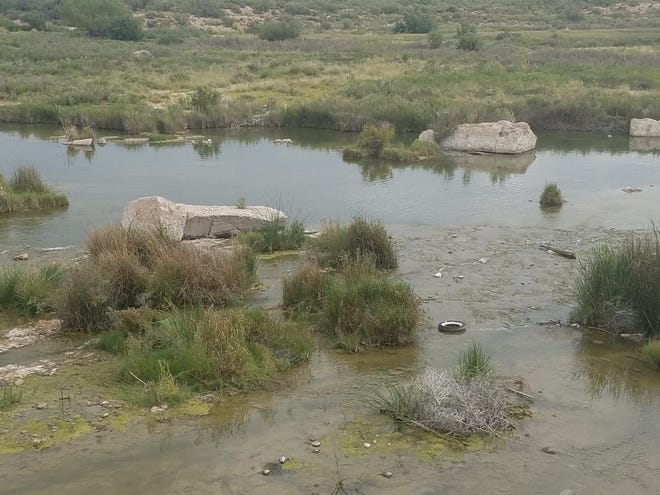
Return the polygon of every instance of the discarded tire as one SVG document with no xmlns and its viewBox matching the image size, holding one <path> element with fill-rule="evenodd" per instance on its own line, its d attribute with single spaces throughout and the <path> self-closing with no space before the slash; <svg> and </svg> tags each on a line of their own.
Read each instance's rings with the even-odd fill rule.
<svg viewBox="0 0 660 495">
<path fill-rule="evenodd" d="M 438 330 L 443 333 L 452 334 L 460 334 L 465 332 L 466 328 L 463 322 L 452 320 L 442 321 L 438 326 Z"/>
</svg>

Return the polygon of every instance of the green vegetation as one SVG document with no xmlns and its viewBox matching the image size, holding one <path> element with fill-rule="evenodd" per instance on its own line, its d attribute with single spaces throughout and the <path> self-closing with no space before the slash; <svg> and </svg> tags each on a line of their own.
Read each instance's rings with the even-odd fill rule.
<svg viewBox="0 0 660 495">
<path fill-rule="evenodd" d="M 448 0 L 395 4 L 378 2 L 356 5 L 334 0 L 319 5 L 283 0 L 278 5 L 247 1 L 255 11 L 247 20 L 236 4 L 226 1 L 180 1 L 142 0 L 129 3 L 137 15 L 129 17 L 121 0 L 92 0 L 97 8 L 65 9 L 84 0 L 66 0 L 60 13 L 59 0 L 1 1 L 0 44 L 1 51 L 0 122 L 55 123 L 69 120 L 77 125 L 137 132 L 167 133 L 188 128 L 251 126 L 284 126 L 328 128 L 358 131 L 369 125 L 388 120 L 401 132 L 448 128 L 460 123 L 506 118 L 529 122 L 534 130 L 594 130 L 626 132 L 631 116 L 659 118 L 660 84 L 658 29 L 660 22 L 655 5 L 587 1 L 577 6 L 558 0 L 540 2 L 472 0 L 466 4 Z M 69 17 L 95 35 L 135 39 L 130 23 L 141 22 L 145 38 L 139 44 L 82 36 L 63 28 Z M 302 36 L 282 42 L 262 40 L 247 28 L 286 27 L 298 23 Z M 190 98 L 200 86 L 223 96 L 198 110 Z M 425 31 L 432 20 L 433 34 L 392 34 L 395 23 L 405 31 Z M 24 32 L 32 25 L 40 31 Z M 284 29 L 285 36 L 299 30 Z"/>
<path fill-rule="evenodd" d="M 302 27 L 298 22 L 288 19 L 284 20 L 265 22 L 261 24 L 253 26 L 251 30 L 256 33 L 260 39 L 270 41 L 281 41 L 298 38 L 301 35 Z"/>
<path fill-rule="evenodd" d="M 17 404 L 21 402 L 22 396 L 22 391 L 19 389 L 11 385 L 9 385 L 2 388 L 2 396 L 0 396 L 0 410 L 8 409 Z"/>
<path fill-rule="evenodd" d="M 484 352 L 479 343 L 471 342 L 468 348 L 459 354 L 459 361 L 456 373 L 459 378 L 463 381 L 469 381 L 478 378 L 486 378 L 491 377 L 494 373 L 494 368 L 488 354 Z"/>
<path fill-rule="evenodd" d="M 394 136 L 394 129 L 389 123 L 380 123 L 382 124 L 366 126 L 358 136 L 357 146 L 350 146 L 343 149 L 343 158 L 347 161 L 359 161 L 366 158 L 382 158 L 391 161 L 399 161 L 399 162 L 424 160 L 438 155 L 438 147 L 434 143 L 416 140 L 409 146 L 395 146 L 391 145 L 391 141 Z"/>
<path fill-rule="evenodd" d="M 285 222 L 276 220 L 265 222 L 257 231 L 245 233 L 239 236 L 239 241 L 248 246 L 255 251 L 261 253 L 271 253 L 277 251 L 297 250 L 303 247 L 305 240 L 305 233 L 304 224 L 295 218 L 292 222 Z"/>
<path fill-rule="evenodd" d="M 65 276 L 64 268 L 60 265 L 53 263 L 40 268 L 24 267 L 6 267 L 0 268 L 0 309 L 13 311 L 22 316 L 31 317 L 49 312 L 54 310 L 54 298 L 55 292 L 63 283 Z"/>
<path fill-rule="evenodd" d="M 651 340 L 643 346 L 641 352 L 643 357 L 647 359 L 649 362 L 657 367 L 660 367 L 660 340 L 656 339 Z"/>
<path fill-rule="evenodd" d="M 225 307 L 239 303 L 254 281 L 256 262 L 254 253 L 246 248 L 236 248 L 230 254 L 198 249 L 193 246 L 171 241 L 161 233 L 137 229 L 124 229 L 118 226 L 109 226 L 92 232 L 88 240 L 90 260 L 74 269 L 60 292 L 57 310 L 65 327 L 80 331 L 97 331 L 108 329 L 115 317 L 114 310 L 145 306 L 155 308 L 203 305 Z"/>
<path fill-rule="evenodd" d="M 435 23 L 433 19 L 424 13 L 411 11 L 411 12 L 406 13 L 404 17 L 396 22 L 394 26 L 394 33 L 406 33 L 423 34 L 431 32 L 435 28 Z"/>
<path fill-rule="evenodd" d="M 620 333 L 633 333 L 642 331 L 651 336 L 660 336 L 660 246 L 659 231 L 654 227 L 650 233 L 643 235 L 631 235 L 616 246 L 604 245 L 594 250 L 589 258 L 580 262 L 578 266 L 578 276 L 576 284 L 577 306 L 574 313 L 574 318 L 583 325 Z"/>
<path fill-rule="evenodd" d="M 391 280 L 375 270 L 373 263 L 369 258 L 353 258 L 343 262 L 341 273 L 335 276 L 321 271 L 319 266 L 309 262 L 296 272 L 283 280 L 283 305 L 297 315 L 311 317 L 319 329 L 331 338 L 338 347 L 354 352 L 380 347 L 406 344 L 414 341 L 416 329 L 423 315 L 420 302 L 410 285 L 402 281 Z"/>
<path fill-rule="evenodd" d="M 540 203 L 541 207 L 559 207 L 563 205 L 564 201 L 561 191 L 556 183 L 552 182 L 546 184 L 542 193 L 540 197 Z"/>
<path fill-rule="evenodd" d="M 122 0 L 64 0 L 61 9 L 61 15 L 64 22 L 84 30 L 91 36 L 103 37 L 118 40 L 127 40 L 136 41 L 144 38 L 140 21 L 132 16 L 131 11 Z"/>
<path fill-rule="evenodd" d="M 55 193 L 49 186 L 44 183 L 39 174 L 33 167 L 24 166 L 17 169 L 13 174 L 8 183 L 0 173 L 0 213 L 8 213 L 26 210 L 51 208 L 60 207 L 67 207 L 69 203 L 66 196 Z"/>
<path fill-rule="evenodd" d="M 376 268 L 385 270 L 394 269 L 398 266 L 396 251 L 391 238 L 382 223 L 375 221 L 370 221 L 363 217 L 355 217 L 348 226 L 332 223 L 325 225 L 323 232 L 311 243 L 311 247 L 321 266 L 326 267 L 339 268 L 347 259 L 368 258 L 374 262 Z"/>
</svg>

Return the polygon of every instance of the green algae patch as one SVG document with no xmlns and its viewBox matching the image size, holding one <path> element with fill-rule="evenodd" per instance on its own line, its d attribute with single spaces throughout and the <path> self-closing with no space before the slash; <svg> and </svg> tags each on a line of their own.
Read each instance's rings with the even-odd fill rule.
<svg viewBox="0 0 660 495">
<path fill-rule="evenodd" d="M 359 457 L 381 453 L 402 452 L 412 454 L 420 460 L 431 460 L 438 457 L 458 455 L 467 452 L 488 449 L 492 447 L 493 441 L 483 436 L 475 435 L 466 439 L 459 440 L 449 436 L 444 436 L 419 429 L 405 426 L 397 426 L 385 416 L 376 415 L 355 418 L 344 425 L 337 433 L 337 445 L 346 457 Z M 322 439 L 322 444 L 331 441 L 327 437 Z"/>
<path fill-rule="evenodd" d="M 0 454 L 15 453 L 30 448 L 41 450 L 61 443 L 75 440 L 92 432 L 92 427 L 83 417 L 76 415 L 68 418 L 32 420 L 19 426 L 20 430 L 16 429 L 9 431 L 0 438 Z"/>
<path fill-rule="evenodd" d="M 309 466 L 308 464 L 300 460 L 296 459 L 287 459 L 287 461 L 281 465 L 281 468 L 286 471 L 291 470 L 295 470 L 302 469 Z"/>
<path fill-rule="evenodd" d="M 195 398 L 187 400 L 180 404 L 168 410 L 170 411 L 173 417 L 183 417 L 204 416 L 209 415 L 212 407 L 212 405 Z"/>
</svg>

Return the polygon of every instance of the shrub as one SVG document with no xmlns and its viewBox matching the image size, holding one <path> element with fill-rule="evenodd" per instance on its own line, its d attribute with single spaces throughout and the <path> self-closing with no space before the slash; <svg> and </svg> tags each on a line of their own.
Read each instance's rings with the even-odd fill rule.
<svg viewBox="0 0 660 495">
<path fill-rule="evenodd" d="M 444 39 L 442 32 L 436 27 L 428 33 L 428 40 L 430 48 L 439 48 L 442 46 Z"/>
<path fill-rule="evenodd" d="M 466 51 L 476 51 L 480 49 L 481 45 L 481 41 L 477 35 L 477 30 L 476 25 L 468 22 L 462 22 L 457 29 L 457 48 Z"/>
<path fill-rule="evenodd" d="M 300 24 L 293 20 L 281 20 L 277 21 L 271 21 L 256 25 L 253 29 L 259 38 L 268 41 L 280 41 L 298 38 L 302 32 L 302 28 Z"/>
<path fill-rule="evenodd" d="M 346 258 L 366 257 L 372 259 L 378 269 L 395 269 L 398 265 L 397 256 L 391 238 L 382 223 L 368 220 L 362 217 L 355 217 L 349 226 L 330 223 L 325 226 L 323 232 L 313 242 L 312 247 L 321 265 L 336 268 L 340 267 Z"/>
<path fill-rule="evenodd" d="M 394 136 L 394 128 L 388 124 L 382 124 L 380 125 L 370 125 L 365 127 L 360 134 L 358 138 L 358 146 L 367 150 L 369 155 L 375 157 L 381 156 L 384 148 L 388 146 Z"/>
<path fill-rule="evenodd" d="M 122 0 L 65 0 L 62 5 L 61 12 L 62 18 L 71 25 L 85 30 L 89 35 L 124 40 L 142 40 L 143 34 L 139 20 L 133 18 L 130 10 Z"/>
<path fill-rule="evenodd" d="M 221 96 L 220 92 L 212 88 L 204 87 L 198 87 L 190 97 L 190 106 L 195 110 L 205 115 L 209 114 L 218 103 L 220 102 Z"/>
<path fill-rule="evenodd" d="M 395 23 L 394 30 L 395 33 L 408 33 L 423 34 L 431 32 L 434 29 L 435 23 L 432 17 L 425 13 L 413 12 L 407 12 L 404 17 Z"/>
<path fill-rule="evenodd" d="M 564 201 L 562 196 L 561 191 L 556 183 L 552 182 L 546 184 L 542 193 L 540 197 L 540 205 L 543 207 L 558 207 L 563 205 Z"/>
<path fill-rule="evenodd" d="M 50 188 L 44 184 L 38 171 L 33 167 L 25 166 L 17 169 L 13 174 L 8 185 L 17 193 L 41 193 L 50 192 Z"/>
<path fill-rule="evenodd" d="M 402 281 L 392 281 L 379 275 L 365 265 L 364 260 L 346 264 L 344 268 L 346 272 L 337 283 L 327 285 L 323 293 L 320 327 L 336 340 L 339 347 L 355 352 L 361 350 L 379 347 L 406 344 L 414 341 L 416 328 L 421 319 L 422 313 L 420 302 L 409 285 Z"/>
<path fill-rule="evenodd" d="M 577 306 L 574 312 L 574 318 L 585 326 L 591 326 L 617 332 L 633 332 L 641 330 L 652 336 L 660 335 L 660 242 L 658 230 L 654 227 L 650 234 L 639 236 L 631 236 L 615 247 L 604 245 L 594 250 L 589 258 L 579 263 L 576 285 Z"/>
</svg>

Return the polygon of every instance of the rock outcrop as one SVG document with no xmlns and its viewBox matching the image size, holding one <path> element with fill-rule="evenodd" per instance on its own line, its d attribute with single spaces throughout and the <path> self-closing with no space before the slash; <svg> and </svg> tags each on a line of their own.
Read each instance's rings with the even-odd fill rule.
<svg viewBox="0 0 660 495">
<path fill-rule="evenodd" d="M 505 120 L 493 123 L 467 124 L 460 125 L 440 141 L 441 147 L 448 151 L 458 151 L 472 153 L 518 154 L 533 150 L 536 145 L 537 137 L 531 130 L 528 124 L 524 122 L 514 123 Z"/>
<path fill-rule="evenodd" d="M 649 118 L 637 119 L 632 118 L 630 124 L 630 136 L 635 137 L 660 137 L 660 121 Z"/>
<path fill-rule="evenodd" d="M 432 129 L 428 129 L 423 131 L 422 131 L 419 135 L 417 139 L 419 141 L 426 142 L 430 142 L 434 144 L 437 144 L 435 131 Z"/>
<path fill-rule="evenodd" d="M 142 198 L 132 201 L 125 207 L 121 223 L 124 228 L 160 228 L 170 237 L 174 239 L 221 238 L 229 237 L 239 232 L 256 230 L 266 222 L 286 220 L 287 216 L 278 209 L 262 206 L 249 206 L 242 208 L 235 206 L 210 206 L 190 205 L 175 203 L 164 198 L 156 196 Z"/>
</svg>

